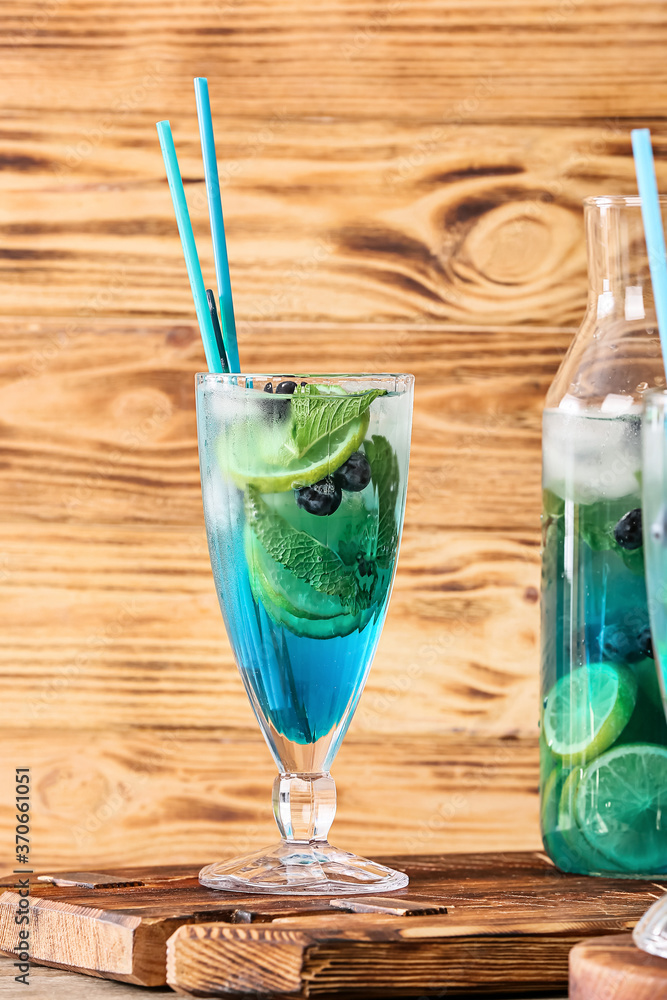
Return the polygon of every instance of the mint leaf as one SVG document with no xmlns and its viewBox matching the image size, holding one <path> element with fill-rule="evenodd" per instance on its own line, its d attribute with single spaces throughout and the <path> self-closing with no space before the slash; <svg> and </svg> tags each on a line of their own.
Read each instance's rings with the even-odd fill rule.
<svg viewBox="0 0 667 1000">
<path fill-rule="evenodd" d="M 578 505 L 576 509 L 577 520 L 576 524 L 579 534 L 593 551 L 616 551 L 622 556 L 624 551 L 617 545 L 614 535 L 614 527 L 622 516 L 638 505 L 638 498 L 632 495 L 608 501 L 599 501 L 589 505 Z"/>
<path fill-rule="evenodd" d="M 377 563 L 381 568 L 388 568 L 392 566 L 398 541 L 398 527 L 396 519 L 396 503 L 400 479 L 398 460 L 395 452 L 386 438 L 376 434 L 371 440 L 364 442 L 365 452 L 371 466 L 371 481 L 374 485 L 378 495 Z"/>
<path fill-rule="evenodd" d="M 598 524 L 593 520 L 589 521 L 584 518 L 580 518 L 580 532 L 581 536 L 586 542 L 591 550 L 596 551 L 603 551 L 612 550 L 617 548 L 613 534 L 613 524 Z"/>
<path fill-rule="evenodd" d="M 359 552 L 359 544 L 354 540 L 342 538 L 338 544 L 338 553 L 343 563 L 347 566 L 355 566 Z"/>
<path fill-rule="evenodd" d="M 302 388 L 292 396 L 290 407 L 291 415 L 291 425 L 289 435 L 281 450 L 283 459 L 288 461 L 297 458 L 301 458 L 311 449 L 314 444 L 365 413 L 376 398 L 386 394 L 387 390 L 381 389 L 372 389 L 360 395 L 346 396 L 320 394 L 315 386 L 309 385 Z"/>
<path fill-rule="evenodd" d="M 316 590 L 339 598 L 344 607 L 354 614 L 365 608 L 365 597 L 360 590 L 354 575 L 344 564 L 337 554 L 310 535 L 295 528 L 269 507 L 255 488 L 250 485 L 245 496 L 245 509 L 247 521 L 270 556 L 298 578 L 305 580 Z"/>
</svg>

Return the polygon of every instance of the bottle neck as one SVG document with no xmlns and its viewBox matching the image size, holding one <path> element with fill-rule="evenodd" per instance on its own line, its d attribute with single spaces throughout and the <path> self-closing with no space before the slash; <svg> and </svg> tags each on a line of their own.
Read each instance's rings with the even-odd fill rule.
<svg viewBox="0 0 667 1000">
<path fill-rule="evenodd" d="M 598 322 L 609 319 L 651 327 L 656 323 L 654 302 L 639 199 L 601 199 L 587 204 L 585 213 L 589 288 L 588 311 Z"/>
<path fill-rule="evenodd" d="M 567 407 L 571 413 L 598 409 L 611 416 L 639 411 L 644 394 L 648 389 L 665 387 L 665 374 L 658 334 L 648 258 L 639 198 L 605 197 L 587 200 L 585 213 L 589 284 L 588 307 L 585 317 L 547 395 L 546 404 L 547 409 Z M 667 199 L 661 199 L 663 213 L 667 219 Z"/>
</svg>

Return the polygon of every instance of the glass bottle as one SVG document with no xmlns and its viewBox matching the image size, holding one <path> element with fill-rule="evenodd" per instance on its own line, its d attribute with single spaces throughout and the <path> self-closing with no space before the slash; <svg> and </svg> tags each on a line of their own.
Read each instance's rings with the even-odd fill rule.
<svg viewBox="0 0 667 1000">
<path fill-rule="evenodd" d="M 647 390 L 665 385 L 639 198 L 617 196 L 588 198 L 585 203 L 589 288 L 587 313 L 547 395 L 543 427 L 542 700 L 540 724 L 542 836 L 546 850 L 558 868 L 579 873 L 631 877 L 654 875 L 667 871 L 667 802 L 664 777 L 650 771 L 661 758 L 645 747 L 667 747 L 667 725 L 664 718 L 650 634 L 644 572 L 641 506 L 641 400 Z M 661 199 L 663 219 L 667 216 L 667 200 Z"/>
</svg>

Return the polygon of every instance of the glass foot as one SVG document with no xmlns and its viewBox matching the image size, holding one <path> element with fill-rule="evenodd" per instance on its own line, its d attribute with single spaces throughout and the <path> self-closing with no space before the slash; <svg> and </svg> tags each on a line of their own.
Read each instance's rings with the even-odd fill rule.
<svg viewBox="0 0 667 1000">
<path fill-rule="evenodd" d="M 640 949 L 655 956 L 667 959 L 667 893 L 662 898 L 658 899 L 646 912 L 633 931 L 633 940 Z"/>
<path fill-rule="evenodd" d="M 254 894 L 287 894 L 332 895 L 386 892 L 406 887 L 409 880 L 406 874 L 331 846 L 327 841 L 293 842 L 283 840 L 278 844 L 245 856 L 227 861 L 208 865 L 199 872 L 199 882 L 212 889 Z"/>
</svg>

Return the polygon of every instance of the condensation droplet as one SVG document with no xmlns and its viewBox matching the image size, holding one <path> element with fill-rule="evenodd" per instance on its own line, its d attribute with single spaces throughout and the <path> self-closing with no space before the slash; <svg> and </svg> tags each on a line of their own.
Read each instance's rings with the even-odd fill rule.
<svg viewBox="0 0 667 1000">
<path fill-rule="evenodd" d="M 642 393 L 646 391 L 649 387 L 648 383 L 646 382 L 642 382 L 637 385 L 636 390 L 638 392 Z"/>
</svg>

